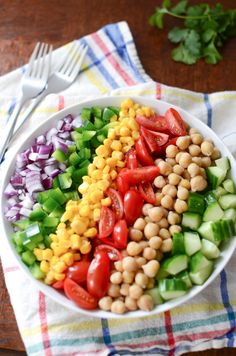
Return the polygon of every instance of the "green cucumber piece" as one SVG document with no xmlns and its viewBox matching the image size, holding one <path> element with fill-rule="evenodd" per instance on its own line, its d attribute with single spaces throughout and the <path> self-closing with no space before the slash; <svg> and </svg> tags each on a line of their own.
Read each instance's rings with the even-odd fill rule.
<svg viewBox="0 0 236 356">
<path fill-rule="evenodd" d="M 17 221 L 16 221 L 12 223 L 13 225 L 14 226 L 21 230 L 25 230 L 32 222 L 28 219 L 22 219 Z"/>
<path fill-rule="evenodd" d="M 227 172 L 218 167 L 210 167 L 206 168 L 206 171 L 209 182 L 210 183 L 212 188 L 214 189 L 218 187 L 223 181 L 225 178 Z"/>
<path fill-rule="evenodd" d="M 231 208 L 229 209 L 228 209 L 224 211 L 224 215 L 223 219 L 232 219 L 235 223 L 236 221 L 236 209 Z"/>
<path fill-rule="evenodd" d="M 60 204 L 54 199 L 50 197 L 43 203 L 43 208 L 47 213 L 51 213 L 54 209 L 60 206 Z"/>
<path fill-rule="evenodd" d="M 207 205 L 209 205 L 217 201 L 216 197 L 214 193 L 214 191 L 208 191 L 204 196 L 205 200 Z"/>
<path fill-rule="evenodd" d="M 155 278 L 156 278 L 157 282 L 158 281 L 167 277 L 170 275 L 167 271 L 162 268 L 162 266 L 160 266 L 159 270 Z"/>
<path fill-rule="evenodd" d="M 56 228 L 59 223 L 59 218 L 53 217 L 51 217 L 47 216 L 43 221 L 43 227 L 49 227 Z"/>
<path fill-rule="evenodd" d="M 80 160 L 80 158 L 77 152 L 72 152 L 74 153 L 71 153 L 68 160 L 69 160 L 69 164 L 73 166 L 75 166 L 79 164 Z"/>
<path fill-rule="evenodd" d="M 224 189 L 228 192 L 232 194 L 235 193 L 235 185 L 232 179 L 226 179 L 222 184 Z"/>
<path fill-rule="evenodd" d="M 50 212 L 49 217 L 52 217 L 61 218 L 62 214 L 63 216 L 64 211 L 65 211 L 63 207 L 59 206 L 58 205 L 55 209 Z"/>
<path fill-rule="evenodd" d="M 54 188 L 56 189 L 52 189 L 48 190 L 48 197 L 54 199 L 59 205 L 63 205 L 66 201 L 66 199 L 64 193 L 59 189 L 61 188 Z"/>
<path fill-rule="evenodd" d="M 208 279 L 211 274 L 213 270 L 213 263 L 212 261 L 208 261 L 212 263 L 210 264 L 206 267 L 197 272 L 190 272 L 189 275 L 191 280 L 193 284 L 197 285 L 201 285 Z"/>
<path fill-rule="evenodd" d="M 15 232 L 12 236 L 12 239 L 16 246 L 21 247 L 23 247 L 23 243 L 26 238 L 26 234 L 25 231 L 19 231 Z"/>
<path fill-rule="evenodd" d="M 173 255 L 184 254 L 185 254 L 185 252 L 184 237 L 182 233 L 174 233 L 172 240 L 173 244 L 172 247 L 172 251 Z"/>
<path fill-rule="evenodd" d="M 96 117 L 95 116 L 94 125 L 97 130 L 101 129 L 104 125 L 104 121 L 103 123 L 102 119 L 100 119 Z"/>
<path fill-rule="evenodd" d="M 194 193 L 190 192 L 187 204 L 188 204 L 188 209 L 190 212 L 197 213 L 201 215 L 202 215 L 205 209 L 205 201 L 204 196 L 197 193 Z"/>
<path fill-rule="evenodd" d="M 92 114 L 93 114 L 95 118 L 101 119 L 102 117 L 103 109 L 101 107 L 95 106 L 93 107 L 92 108 Z"/>
<path fill-rule="evenodd" d="M 68 153 L 69 155 L 76 151 L 76 145 L 74 144 L 72 144 L 68 146 Z"/>
<path fill-rule="evenodd" d="M 109 109 L 110 108 L 105 108 L 103 112 L 102 119 L 104 122 L 108 122 L 109 123 L 111 119 L 114 115 L 116 115 L 113 110 Z"/>
<path fill-rule="evenodd" d="M 197 232 L 184 232 L 184 242 L 186 254 L 189 256 L 191 256 L 201 249 L 201 241 L 199 236 Z"/>
<path fill-rule="evenodd" d="M 176 298 L 183 296 L 187 292 L 187 288 L 186 283 L 179 279 L 164 279 L 159 281 L 159 289 L 161 297 L 165 300 L 168 300 Z"/>
<path fill-rule="evenodd" d="M 77 201 L 78 199 L 79 201 L 79 195 L 77 191 L 76 190 L 72 190 L 72 191 L 65 192 L 64 194 L 66 198 L 66 201 L 73 200 Z"/>
<path fill-rule="evenodd" d="M 37 201 L 41 204 L 42 204 L 47 200 L 49 196 L 48 195 L 48 191 L 42 191 L 44 192 L 39 192 L 37 195 Z M 54 179 L 55 181 L 55 178 Z"/>
<path fill-rule="evenodd" d="M 220 219 L 224 216 L 224 211 L 223 211 L 218 203 L 219 202 L 215 202 L 211 204 L 206 208 L 206 209 L 203 215 L 203 221 L 216 221 Z"/>
<path fill-rule="evenodd" d="M 220 253 L 220 251 L 216 245 L 212 242 L 208 240 L 204 239 L 202 239 L 202 246 L 201 251 L 206 258 L 210 259 L 214 259 L 219 257 Z"/>
<path fill-rule="evenodd" d="M 47 214 L 42 208 L 38 208 L 34 210 L 33 210 L 30 215 L 29 218 L 32 221 L 42 221 L 47 215 Z"/>
<path fill-rule="evenodd" d="M 182 216 L 182 226 L 189 228 L 193 230 L 197 230 L 201 224 L 202 219 L 201 215 L 200 215 L 196 213 L 188 212 L 184 212 Z"/>
<path fill-rule="evenodd" d="M 215 160 L 215 162 L 216 166 L 220 168 L 224 171 L 226 171 L 230 169 L 231 167 L 229 159 L 226 157 L 222 157 L 222 158 Z"/>
<path fill-rule="evenodd" d="M 36 261 L 36 257 L 35 257 L 34 253 L 28 250 L 29 251 L 26 251 L 21 254 L 21 258 L 24 263 L 29 266 L 30 266 Z"/>
<path fill-rule="evenodd" d="M 108 110 L 109 109 L 113 111 L 115 115 L 119 116 L 120 108 L 118 107 L 112 106 L 108 106 Z"/>
<path fill-rule="evenodd" d="M 41 271 L 39 264 L 39 263 L 36 262 L 32 264 L 29 268 L 31 273 L 32 273 L 33 277 L 40 280 L 41 279 L 45 278 L 45 273 Z"/>
<path fill-rule="evenodd" d="M 223 187 L 222 187 L 220 186 L 218 187 L 213 191 L 215 196 L 217 200 L 222 196 L 228 193 L 227 192 Z"/>
<path fill-rule="evenodd" d="M 219 203 L 221 207 L 225 210 L 231 208 L 236 208 L 236 194 L 228 194 L 221 196 L 219 199 Z"/>
<path fill-rule="evenodd" d="M 88 171 L 88 170 L 87 166 L 85 166 L 75 170 L 72 175 L 73 182 L 77 183 L 79 183 L 77 184 L 82 183 L 82 177 L 86 175 L 87 175 Z"/>
<path fill-rule="evenodd" d="M 83 131 L 82 136 L 82 140 L 85 141 L 90 141 L 92 138 L 93 137 L 96 135 L 96 131 L 86 130 L 88 131 L 84 130 L 86 131 Z"/>
<path fill-rule="evenodd" d="M 190 277 L 189 278 L 189 273 L 187 271 L 183 271 L 181 272 L 173 278 L 176 279 L 178 279 L 183 281 L 186 285 L 188 289 L 192 287 L 192 283 Z"/>
<path fill-rule="evenodd" d="M 167 272 L 172 275 L 175 275 L 184 270 L 187 269 L 188 263 L 188 258 L 186 255 L 182 254 L 183 255 L 175 255 L 163 261 L 162 266 L 163 270 Z"/>
<path fill-rule="evenodd" d="M 214 223 L 210 221 L 211 222 L 203 222 L 200 226 L 198 230 L 198 231 L 202 238 L 204 238 L 211 241 L 217 245 L 217 247 L 224 238 L 222 235 L 221 231 L 217 231 L 217 229 L 213 228 L 213 225 Z"/>
<path fill-rule="evenodd" d="M 190 272 L 194 272 L 192 273 L 198 272 L 201 270 L 203 270 L 209 266 L 209 265 L 213 263 L 207 259 L 201 251 L 199 251 L 193 255 L 190 260 Z"/>
<path fill-rule="evenodd" d="M 231 237 L 235 236 L 235 224 L 233 220 L 231 219 L 222 219 L 220 222 L 224 236 L 226 239 Z"/>
<path fill-rule="evenodd" d="M 67 160 L 67 156 L 64 151 L 60 149 L 56 149 L 52 154 L 52 158 L 53 156 L 58 162 L 62 163 L 66 161 Z"/>
<path fill-rule="evenodd" d="M 158 287 L 154 287 L 154 288 L 149 289 L 145 291 L 145 294 L 147 294 L 151 296 L 153 300 L 154 304 L 155 305 L 159 305 L 163 303 L 163 300 L 160 294 L 159 288 Z"/>
<path fill-rule="evenodd" d="M 59 183 L 60 187 L 62 190 L 67 189 L 69 189 L 70 188 L 72 184 L 72 180 L 70 175 L 67 171 L 66 173 L 62 173 L 58 175 Z"/>
<path fill-rule="evenodd" d="M 91 118 L 92 113 L 92 109 L 90 108 L 83 108 L 81 114 L 82 119 L 85 120 L 90 120 Z"/>
</svg>

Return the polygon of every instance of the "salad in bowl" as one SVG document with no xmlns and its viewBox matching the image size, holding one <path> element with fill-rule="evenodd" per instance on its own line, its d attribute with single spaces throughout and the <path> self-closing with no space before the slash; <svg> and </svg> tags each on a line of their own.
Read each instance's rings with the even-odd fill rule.
<svg viewBox="0 0 236 356">
<path fill-rule="evenodd" d="M 227 149 L 211 129 L 181 109 L 167 103 L 141 98 L 110 97 L 90 101 L 64 110 L 53 116 L 31 133 L 26 141 L 5 164 L 3 184 L 1 190 L 1 217 L 5 240 L 14 253 L 20 265 L 41 290 L 59 302 L 75 310 L 100 317 L 111 317 L 140 316 L 165 311 L 188 300 L 206 287 L 222 270 L 235 249 L 236 198 L 235 182 L 236 170 L 233 158 Z"/>
</svg>

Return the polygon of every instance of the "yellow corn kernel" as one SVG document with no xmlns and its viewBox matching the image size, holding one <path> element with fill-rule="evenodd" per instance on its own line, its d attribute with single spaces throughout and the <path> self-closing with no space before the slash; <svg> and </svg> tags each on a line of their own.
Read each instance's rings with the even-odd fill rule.
<svg viewBox="0 0 236 356">
<path fill-rule="evenodd" d="M 89 223 L 89 227 L 91 228 L 92 227 L 96 227 L 97 224 L 96 223 L 93 219 L 94 218 L 92 218 Z"/>
<path fill-rule="evenodd" d="M 130 118 L 134 118 L 136 115 L 135 109 L 132 107 L 129 109 L 129 113 L 128 113 Z"/>
<path fill-rule="evenodd" d="M 89 197 L 90 197 L 90 201 L 93 203 L 97 203 L 100 202 L 101 199 L 103 199 L 103 192 L 100 190 L 95 190 L 95 191 L 91 193 Z"/>
<path fill-rule="evenodd" d="M 110 174 L 111 179 L 114 180 L 115 180 L 118 174 L 116 170 L 112 170 Z M 122 161 L 118 161 L 117 164 L 117 166 L 119 162 L 120 162 Z M 123 161 L 122 163 L 124 163 L 124 166 L 122 168 L 126 165 L 125 164 Z"/>
<path fill-rule="evenodd" d="M 71 248 L 74 249 L 79 249 L 81 245 L 81 237 L 76 234 L 72 234 L 74 235 L 71 235 L 70 239 L 71 243 Z"/>
<path fill-rule="evenodd" d="M 92 205 L 92 208 L 93 210 L 97 208 L 101 208 L 101 201 L 98 202 Z"/>
<path fill-rule="evenodd" d="M 130 118 L 127 125 L 132 131 L 136 130 L 136 132 L 139 128 L 138 124 L 134 118 Z"/>
<path fill-rule="evenodd" d="M 57 241 L 58 243 L 58 239 L 57 235 L 53 234 L 50 234 L 51 241 L 56 243 Z"/>
<path fill-rule="evenodd" d="M 81 235 L 86 231 L 88 224 L 87 222 L 86 224 L 86 222 L 82 220 L 82 218 L 80 219 L 74 219 L 71 224 L 71 228 L 73 229 L 76 234 Z"/>
<path fill-rule="evenodd" d="M 78 261 L 82 258 L 81 257 L 80 253 L 76 253 L 72 256 L 74 257 L 74 261 Z"/>
<path fill-rule="evenodd" d="M 63 273 L 54 273 L 54 276 L 55 280 L 60 281 L 65 279 L 66 275 Z"/>
<path fill-rule="evenodd" d="M 57 263 L 59 262 L 59 257 L 54 255 L 51 260 L 50 263 L 51 266 L 53 266 Z"/>
<path fill-rule="evenodd" d="M 91 243 L 87 240 L 82 240 L 82 244 L 81 245 L 80 250 L 82 254 L 86 254 L 90 252 L 91 250 Z"/>
<path fill-rule="evenodd" d="M 108 197 L 101 200 L 102 207 L 103 206 L 109 206 L 113 203 L 112 202 L 110 197 Z"/>
<path fill-rule="evenodd" d="M 113 140 L 111 144 L 111 149 L 116 151 L 120 151 L 122 147 L 122 146 L 119 140 Z"/>
<path fill-rule="evenodd" d="M 54 273 L 53 271 L 49 271 L 47 274 L 46 278 L 45 278 L 44 282 L 49 285 L 53 283 L 55 281 L 54 277 Z"/>
<path fill-rule="evenodd" d="M 87 191 L 89 187 L 89 184 L 87 182 L 83 182 L 82 185 L 81 183 L 78 189 L 81 194 L 85 194 Z"/>
<path fill-rule="evenodd" d="M 101 191 L 106 191 L 106 190 L 109 186 L 110 184 L 108 180 L 101 180 L 99 181 L 98 181 L 97 185 L 98 189 L 103 190 Z"/>
<path fill-rule="evenodd" d="M 130 131 L 128 127 L 121 127 L 120 131 L 120 135 L 123 137 L 129 136 L 130 135 Z"/>
<path fill-rule="evenodd" d="M 152 111 L 149 107 L 143 106 L 142 109 L 143 112 L 146 117 L 147 117 L 151 116 L 152 112 Z"/>
<path fill-rule="evenodd" d="M 62 221 L 60 222 L 65 222 L 71 218 L 72 217 L 72 213 L 68 211 L 65 211 L 63 215 L 62 215 L 60 220 Z"/>
<path fill-rule="evenodd" d="M 53 270 L 57 273 L 61 273 L 66 270 L 67 267 L 65 262 L 63 261 L 59 261 L 53 266 Z"/>
<path fill-rule="evenodd" d="M 121 103 L 121 107 L 122 111 L 124 109 L 128 109 L 134 106 L 134 103 L 132 99 L 129 98 L 125 100 Z"/>
<path fill-rule="evenodd" d="M 109 155 L 109 149 L 103 145 L 99 145 L 101 146 L 97 147 L 96 151 L 95 151 L 97 156 L 106 157 Z"/>
<path fill-rule="evenodd" d="M 138 139 L 140 135 L 138 131 L 133 131 L 132 133 L 132 137 L 135 141 L 136 140 Z"/>
<path fill-rule="evenodd" d="M 101 209 L 97 208 L 95 209 L 94 209 L 93 213 L 93 217 L 94 221 L 99 221 L 100 217 L 100 210 Z"/>
<path fill-rule="evenodd" d="M 111 138 L 109 139 L 114 140 L 116 136 L 115 131 L 113 128 L 110 128 L 108 131 L 108 138 Z"/>
<path fill-rule="evenodd" d="M 117 160 L 113 157 L 108 158 L 106 160 L 106 164 L 112 168 L 114 168 L 116 166 Z"/>
<path fill-rule="evenodd" d="M 67 240 L 69 237 L 68 231 L 65 229 L 62 230 L 62 229 L 58 230 L 57 231 L 57 235 L 60 242 L 60 238 L 61 239 Z"/>
<path fill-rule="evenodd" d="M 58 245 L 58 247 L 65 249 L 69 249 L 71 247 L 71 243 L 69 239 L 68 240 L 64 239 L 60 239 L 62 240 L 59 240 Z"/>
<path fill-rule="evenodd" d="M 88 205 L 84 206 L 82 206 L 79 211 L 79 212 L 82 217 L 86 217 L 90 216 L 91 211 Z"/>
<path fill-rule="evenodd" d="M 88 238 L 96 236 L 97 234 L 98 233 L 96 228 L 94 227 L 90 228 L 84 233 L 84 236 Z M 82 245 L 83 247 L 83 242 Z"/>
<path fill-rule="evenodd" d="M 72 265 L 74 261 L 74 257 L 73 253 L 69 252 L 65 253 L 64 255 L 62 255 L 60 259 L 68 266 L 71 266 Z"/>
<path fill-rule="evenodd" d="M 121 143 L 125 144 L 123 143 L 130 143 L 128 142 L 132 140 L 133 139 L 129 136 L 125 136 L 127 137 L 121 137 L 120 139 Z"/>
<path fill-rule="evenodd" d="M 110 171 L 110 166 L 108 165 L 106 165 L 103 170 L 102 172 L 105 174 L 109 173 Z"/>
<path fill-rule="evenodd" d="M 110 122 L 116 122 L 118 119 L 117 115 L 113 115 L 110 119 Z"/>
<path fill-rule="evenodd" d="M 33 250 L 35 257 L 36 255 L 36 257 L 38 261 L 42 261 L 43 259 L 43 250 L 41 249 L 36 248 Z"/>
<path fill-rule="evenodd" d="M 60 225 L 57 226 L 57 230 L 61 229 L 65 229 L 66 228 L 66 224 L 62 222 L 58 224 Z M 68 204 L 68 203 L 67 202 L 67 204 Z"/>
<path fill-rule="evenodd" d="M 142 109 L 140 108 L 139 107 L 136 111 L 136 115 L 144 115 L 144 113 Z"/>
<path fill-rule="evenodd" d="M 42 254 L 43 260 L 45 260 L 50 261 L 53 256 L 53 251 L 50 249 L 48 248 L 44 250 L 43 249 Z"/>
<path fill-rule="evenodd" d="M 136 111 L 139 107 L 140 109 L 140 104 L 136 103 L 134 103 L 134 108 Z"/>
<path fill-rule="evenodd" d="M 102 179 L 102 170 L 98 169 L 94 171 L 93 171 L 91 175 L 92 178 L 96 180 L 98 180 Z"/>
<path fill-rule="evenodd" d="M 122 168 L 126 167 L 125 166 L 125 162 L 123 161 L 118 161 L 117 163 L 117 167 Z M 110 175 L 111 175 L 111 174 L 110 173 Z"/>
<path fill-rule="evenodd" d="M 112 140 L 110 138 L 106 138 L 103 142 L 103 145 L 106 147 L 110 147 L 111 146 Z"/>
<path fill-rule="evenodd" d="M 123 146 L 122 152 L 125 153 L 127 153 L 132 147 L 128 145 L 124 145 L 126 146 Z"/>
<path fill-rule="evenodd" d="M 109 181 L 110 180 L 110 176 L 109 173 L 103 173 L 102 179 L 105 180 Z"/>
<path fill-rule="evenodd" d="M 48 273 L 50 269 L 50 267 L 49 262 L 48 262 L 44 260 L 42 262 L 41 260 L 40 267 L 41 271 L 45 273 Z"/>
<path fill-rule="evenodd" d="M 92 163 L 88 165 L 88 175 L 90 176 L 92 172 L 96 169 L 96 166 Z"/>
<path fill-rule="evenodd" d="M 116 126 L 118 127 L 115 127 L 115 132 L 117 136 L 120 136 L 120 126 Z"/>
<path fill-rule="evenodd" d="M 92 178 L 88 176 L 83 176 L 82 178 L 83 182 L 85 182 L 89 184 L 93 183 L 92 182 Z"/>
<path fill-rule="evenodd" d="M 94 164 L 97 168 L 102 169 L 105 167 L 106 163 L 105 159 L 101 157 L 97 156 L 96 156 L 93 161 Z"/>
<path fill-rule="evenodd" d="M 121 161 L 122 159 L 123 161 L 124 156 L 122 152 L 118 151 L 113 151 L 112 153 L 112 157 L 116 159 Z"/>
<path fill-rule="evenodd" d="M 55 256 L 59 257 L 65 253 L 66 253 L 68 249 L 60 246 L 61 247 L 57 246 L 53 249 L 53 251 Z"/>
</svg>

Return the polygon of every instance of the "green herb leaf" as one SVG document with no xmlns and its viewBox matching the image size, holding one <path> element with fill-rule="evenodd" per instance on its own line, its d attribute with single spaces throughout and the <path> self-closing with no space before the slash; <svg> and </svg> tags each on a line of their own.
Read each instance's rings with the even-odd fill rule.
<svg viewBox="0 0 236 356">
<path fill-rule="evenodd" d="M 172 57 L 176 62 L 180 62 L 191 65 L 196 63 L 198 59 L 198 57 L 193 54 L 181 43 L 179 46 L 172 51 Z"/>
<path fill-rule="evenodd" d="M 208 46 L 204 48 L 203 52 L 203 56 L 205 59 L 206 63 L 213 64 L 215 64 L 219 62 L 222 58 L 222 57 L 216 48 L 214 43 L 212 40 Z"/>
<path fill-rule="evenodd" d="M 168 34 L 168 39 L 173 43 L 178 43 L 184 40 L 186 37 L 188 33 L 188 30 L 186 29 L 181 29 L 177 27 L 174 27 Z"/>
<path fill-rule="evenodd" d="M 200 56 L 201 43 L 200 42 L 200 35 L 194 30 L 189 30 L 189 31 L 184 43 L 186 48 L 188 48 L 189 52 L 196 56 Z"/>
<path fill-rule="evenodd" d="M 202 33 L 202 40 L 204 43 L 208 43 L 210 41 L 216 36 L 216 32 L 212 29 L 210 28 L 208 29 Z"/>
<path fill-rule="evenodd" d="M 188 3 L 188 0 L 181 0 L 178 4 L 171 9 L 171 12 L 178 15 L 184 14 L 186 12 L 186 8 Z"/>
<path fill-rule="evenodd" d="M 162 4 L 162 8 L 163 7 L 167 9 L 169 9 L 170 8 L 172 4 L 171 5 L 171 0 L 164 0 Z"/>
</svg>

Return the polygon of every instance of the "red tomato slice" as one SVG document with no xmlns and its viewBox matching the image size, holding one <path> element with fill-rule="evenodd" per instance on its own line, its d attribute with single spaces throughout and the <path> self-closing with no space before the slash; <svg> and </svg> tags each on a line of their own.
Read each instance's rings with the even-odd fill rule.
<svg viewBox="0 0 236 356">
<path fill-rule="evenodd" d="M 90 294 L 94 297 L 99 299 L 103 297 L 106 293 L 108 289 L 110 281 L 110 260 L 107 253 L 103 251 L 100 251 L 96 253 L 96 254 L 89 267 L 87 277 L 87 289 Z"/>
<path fill-rule="evenodd" d="M 69 267 L 67 273 L 67 277 L 79 284 L 85 282 L 87 279 L 87 273 L 91 262 L 87 261 L 78 261 L 80 262 L 76 262 L 71 266 Z"/>
<path fill-rule="evenodd" d="M 129 186 L 127 182 L 123 179 L 121 175 L 118 175 L 116 181 L 118 191 L 120 192 L 123 197 L 128 190 L 129 190 Z"/>
<path fill-rule="evenodd" d="M 151 204 L 155 204 L 156 200 L 155 194 L 151 183 L 149 182 L 145 182 L 147 183 L 140 183 L 138 186 L 139 191 L 141 195 L 146 202 Z"/>
<path fill-rule="evenodd" d="M 148 151 L 145 144 L 144 138 L 140 136 L 136 142 L 135 145 L 137 156 L 137 157 L 141 164 L 145 166 L 154 165 L 154 161 Z"/>
<path fill-rule="evenodd" d="M 169 138 L 169 135 L 162 133 L 157 132 L 149 130 L 143 127 L 141 127 L 140 130 L 141 133 L 144 138 L 147 145 L 151 153 L 160 151 L 159 150 L 159 147 L 165 145 L 167 142 Z"/>
<path fill-rule="evenodd" d="M 115 214 L 117 220 L 118 220 L 122 219 L 124 212 L 123 201 L 121 193 L 112 188 L 108 188 L 106 192 L 109 197 L 111 198 L 112 202 L 112 207 Z"/>
<path fill-rule="evenodd" d="M 102 206 L 100 214 L 99 226 L 99 237 L 107 237 L 112 233 L 115 223 L 115 214 L 112 210 L 107 207 Z"/>
<path fill-rule="evenodd" d="M 141 195 L 138 191 L 134 190 L 130 190 L 128 191 L 127 191 L 124 197 L 124 209 L 126 220 L 128 224 L 128 225 L 132 225 L 137 218 L 141 216 L 143 205 L 143 199 Z"/>
<path fill-rule="evenodd" d="M 158 167 L 154 165 L 150 166 L 142 167 L 135 168 L 137 169 L 123 171 L 118 174 L 122 176 L 122 177 L 125 182 L 130 185 L 134 185 L 145 182 L 153 181 L 160 173 L 160 171 Z"/>
<path fill-rule="evenodd" d="M 94 256 L 95 255 L 101 251 L 103 251 L 107 253 L 109 258 L 111 261 L 115 261 L 122 260 L 122 258 L 123 258 L 121 254 L 114 246 L 106 244 L 106 242 L 109 239 L 103 239 L 103 240 L 105 243 L 97 246 L 95 250 Z M 113 244 L 112 241 L 111 243 Z"/>
<path fill-rule="evenodd" d="M 112 235 L 115 246 L 119 249 L 125 249 L 127 246 L 128 234 L 128 230 L 127 225 L 125 220 L 123 219 L 124 220 L 119 220 L 115 225 L 113 232 L 113 235 Z"/>
<path fill-rule="evenodd" d="M 72 280 L 68 278 L 66 278 L 64 282 L 64 291 L 67 297 L 73 301 L 81 308 L 90 310 L 98 308 L 97 307 L 97 299 L 90 295 L 87 291 Z"/>
<path fill-rule="evenodd" d="M 64 287 L 64 280 L 60 280 L 62 281 L 56 281 L 56 282 L 52 284 L 52 287 L 56 289 L 63 289 Z"/>
<path fill-rule="evenodd" d="M 126 157 L 127 161 L 126 166 L 128 169 L 133 169 L 138 167 L 138 161 L 136 153 L 137 152 L 133 149 L 131 149 L 127 152 Z"/>
<path fill-rule="evenodd" d="M 170 132 L 175 136 L 182 136 L 186 135 L 186 127 L 184 121 L 180 115 L 174 108 L 171 108 L 166 111 L 165 116 L 167 121 L 167 125 Z"/>
<path fill-rule="evenodd" d="M 164 116 L 156 115 L 154 115 L 150 117 L 140 116 L 139 115 L 135 118 L 139 125 L 151 130 L 161 132 L 167 132 L 168 134 L 168 129 L 166 119 Z"/>
</svg>

